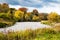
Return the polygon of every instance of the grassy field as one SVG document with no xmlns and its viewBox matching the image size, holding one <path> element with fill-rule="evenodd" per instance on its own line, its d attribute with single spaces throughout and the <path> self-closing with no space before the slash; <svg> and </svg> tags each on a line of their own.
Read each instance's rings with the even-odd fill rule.
<svg viewBox="0 0 60 40">
<path fill-rule="evenodd" d="M 42 28 L 34 30 L 28 29 L 24 31 L 18 31 L 14 32 L 13 30 L 13 32 L 7 31 L 9 32 L 5 34 L 1 33 L 0 34 L 0 40 L 60 40 L 60 30 L 58 30 L 55 28 L 45 28 L 41 29 Z"/>
</svg>

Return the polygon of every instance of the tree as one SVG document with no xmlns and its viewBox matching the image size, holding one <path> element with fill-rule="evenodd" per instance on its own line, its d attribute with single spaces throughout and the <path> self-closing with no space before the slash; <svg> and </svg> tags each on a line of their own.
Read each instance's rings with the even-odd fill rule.
<svg viewBox="0 0 60 40">
<path fill-rule="evenodd" d="M 47 17 L 50 22 L 58 22 L 59 18 L 58 14 L 55 12 L 51 12 Z"/>
<path fill-rule="evenodd" d="M 32 13 L 37 16 L 38 16 L 38 12 L 39 14 L 38 10 L 34 9 Z"/>
<path fill-rule="evenodd" d="M 32 20 L 35 21 L 39 21 L 39 16 L 33 15 L 33 16 Z"/>
<path fill-rule="evenodd" d="M 25 14 L 26 14 L 28 9 L 23 7 L 24 8 L 19 8 L 20 11 L 24 12 L 23 20 L 25 21 Z"/>
<path fill-rule="evenodd" d="M 5 3 L 3 3 L 2 6 L 2 12 L 7 13 L 9 10 L 9 5 Z"/>
<path fill-rule="evenodd" d="M 9 13 L 4 14 L 6 13 L 0 13 L 0 18 L 2 18 L 6 20 L 11 20 L 12 18 L 11 19 L 11 14 Z"/>
<path fill-rule="evenodd" d="M 0 14 L 2 11 L 2 5 L 0 3 Z"/>
<path fill-rule="evenodd" d="M 29 12 L 25 14 L 25 20 L 28 21 L 32 21 L 32 14 L 33 13 Z"/>
<path fill-rule="evenodd" d="M 23 12 L 19 10 L 15 11 L 14 17 L 16 21 L 23 21 L 24 12 Z"/>
<path fill-rule="evenodd" d="M 15 13 L 16 9 L 14 8 L 9 8 L 9 10 L 11 14 Z"/>
<path fill-rule="evenodd" d="M 58 21 L 56 21 L 60 23 L 60 15 L 58 15 Z"/>
<path fill-rule="evenodd" d="M 24 15 L 26 13 L 28 9 L 26 8 L 19 8 L 20 11 L 24 12 Z"/>
<path fill-rule="evenodd" d="M 40 19 L 43 20 L 47 20 L 48 13 L 40 13 L 39 16 Z"/>
</svg>

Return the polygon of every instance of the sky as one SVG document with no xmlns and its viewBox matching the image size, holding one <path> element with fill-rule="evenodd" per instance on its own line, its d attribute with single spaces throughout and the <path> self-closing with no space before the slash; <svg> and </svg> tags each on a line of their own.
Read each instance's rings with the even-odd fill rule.
<svg viewBox="0 0 60 40">
<path fill-rule="evenodd" d="M 58 12 L 56 13 L 60 14 L 59 11 L 60 13 L 60 0 L 0 0 L 0 3 L 8 3 L 10 7 L 13 7 L 17 9 L 21 7 L 25 7 L 28 8 L 28 11 L 33 11 L 31 10 L 36 9 L 40 12 L 44 12 L 48 13 L 53 12 Z"/>
</svg>

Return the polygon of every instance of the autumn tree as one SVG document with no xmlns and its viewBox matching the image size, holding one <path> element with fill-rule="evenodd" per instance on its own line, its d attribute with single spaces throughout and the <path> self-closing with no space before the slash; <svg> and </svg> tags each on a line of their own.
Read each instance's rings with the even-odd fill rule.
<svg viewBox="0 0 60 40">
<path fill-rule="evenodd" d="M 43 20 L 47 20 L 48 13 L 40 13 L 39 16 L 40 19 Z"/>
<path fill-rule="evenodd" d="M 9 8 L 8 14 L 9 13 L 11 15 L 11 19 L 15 20 L 14 19 L 14 14 L 16 10 L 15 8 Z"/>
<path fill-rule="evenodd" d="M 26 14 L 28 9 L 23 7 L 18 9 L 23 12 L 24 12 L 24 15 L 23 18 L 25 22 L 25 14 Z"/>
<path fill-rule="evenodd" d="M 9 10 L 9 5 L 5 3 L 3 3 L 2 6 L 2 12 L 3 12 L 7 13 Z"/>
<path fill-rule="evenodd" d="M 55 12 L 51 12 L 47 17 L 50 22 L 58 22 L 59 18 L 58 14 Z"/>
<path fill-rule="evenodd" d="M 39 21 L 39 16 L 33 15 L 33 16 L 32 20 L 35 21 Z"/>
<path fill-rule="evenodd" d="M 23 12 L 19 10 L 15 11 L 14 17 L 16 21 L 23 21 L 24 12 Z"/>
<path fill-rule="evenodd" d="M 33 16 L 31 12 L 27 12 L 25 15 L 25 20 L 28 21 L 32 21 L 32 16 Z"/>
<path fill-rule="evenodd" d="M 16 9 L 14 8 L 9 8 L 9 10 L 11 14 L 15 13 Z"/>
<path fill-rule="evenodd" d="M 58 22 L 60 22 L 60 15 L 58 15 Z"/>
<path fill-rule="evenodd" d="M 0 3 L 0 14 L 2 11 L 2 5 Z"/>
<path fill-rule="evenodd" d="M 4 18 L 11 21 L 12 19 L 12 16 L 9 12 L 7 13 L 6 13 L 4 17 L 6 17 Z"/>
<path fill-rule="evenodd" d="M 37 16 L 38 16 L 38 12 L 39 14 L 38 10 L 34 9 L 32 13 Z"/>
<path fill-rule="evenodd" d="M 24 12 L 24 15 L 26 13 L 28 9 L 26 8 L 19 8 L 20 11 Z"/>
<path fill-rule="evenodd" d="M 9 13 L 4 14 L 6 13 L 0 13 L 0 18 L 3 18 L 5 20 L 11 20 L 11 14 Z"/>
</svg>

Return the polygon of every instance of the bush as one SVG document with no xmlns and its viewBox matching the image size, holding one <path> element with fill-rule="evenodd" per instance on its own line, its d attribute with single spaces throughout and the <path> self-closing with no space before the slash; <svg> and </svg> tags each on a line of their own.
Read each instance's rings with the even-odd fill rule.
<svg viewBox="0 0 60 40">
<path fill-rule="evenodd" d="M 60 23 L 55 23 L 57 24 L 54 24 L 53 28 L 55 29 L 53 30 L 60 31 Z"/>
<path fill-rule="evenodd" d="M 0 22 L 0 28 L 8 27 L 14 25 L 16 23 L 14 22 L 9 22 L 5 21 L 7 22 Z"/>
<path fill-rule="evenodd" d="M 41 21 L 42 24 L 50 25 L 54 25 L 50 22 L 48 21 Z"/>
<path fill-rule="evenodd" d="M 0 23 L 0 28 L 6 27 L 7 24 L 4 23 Z"/>
</svg>

